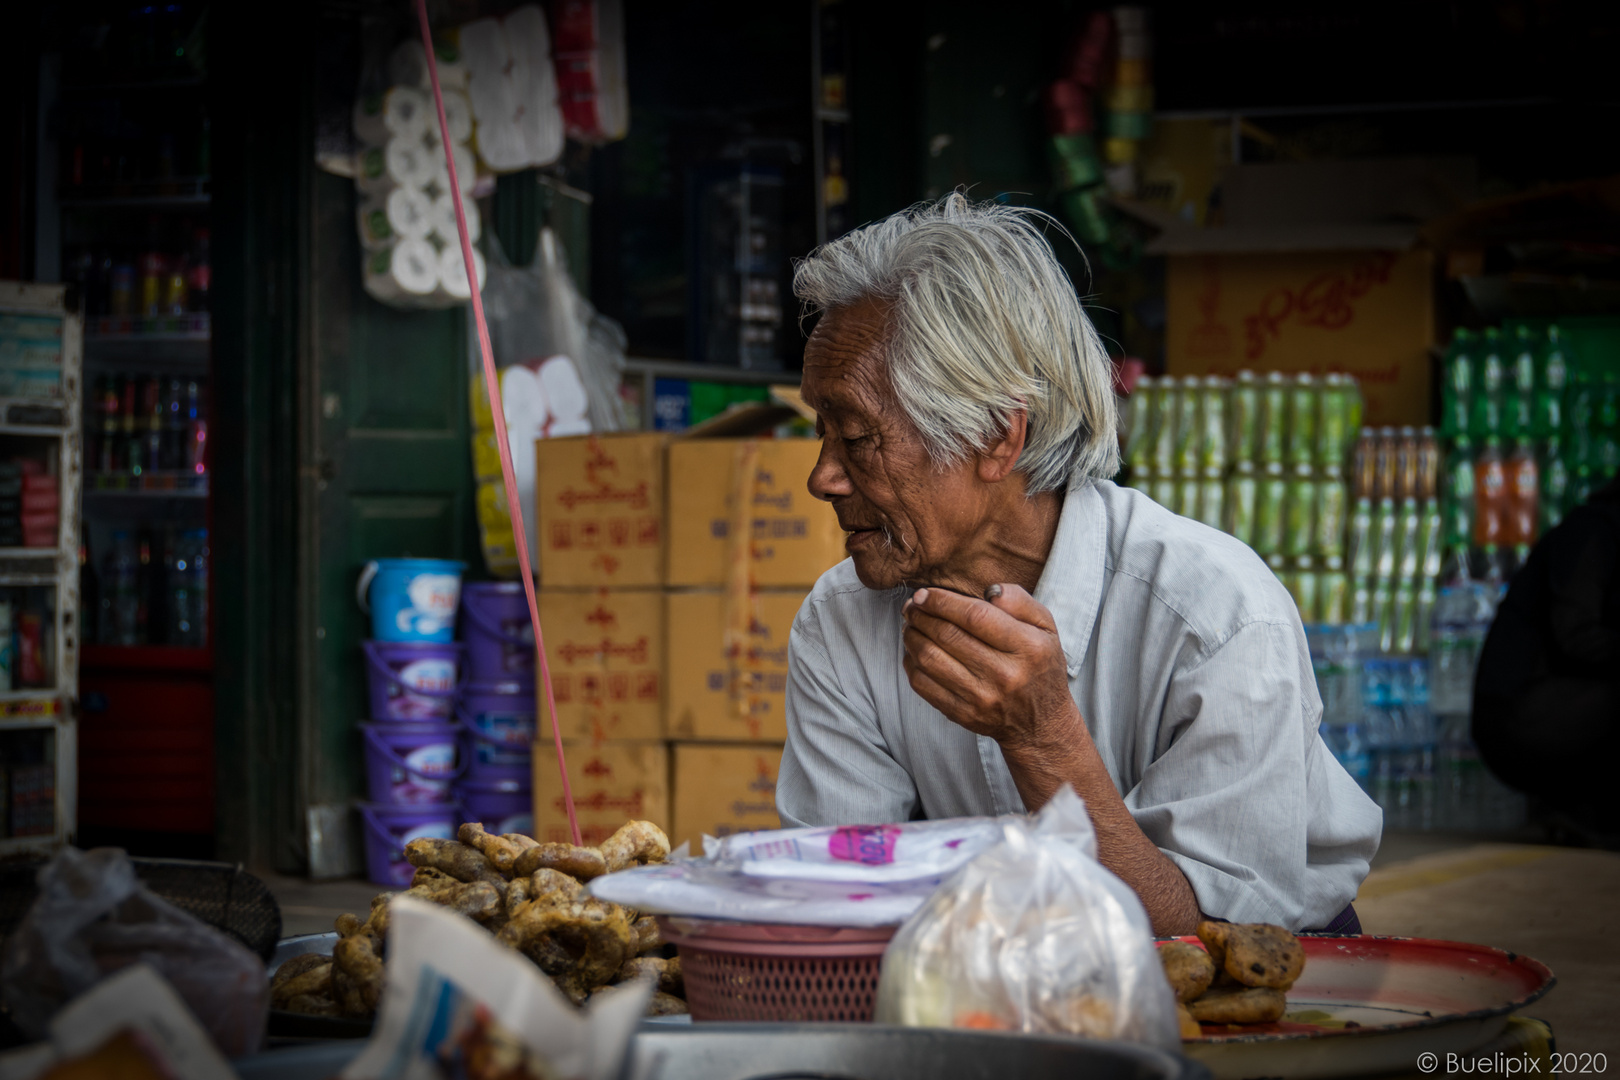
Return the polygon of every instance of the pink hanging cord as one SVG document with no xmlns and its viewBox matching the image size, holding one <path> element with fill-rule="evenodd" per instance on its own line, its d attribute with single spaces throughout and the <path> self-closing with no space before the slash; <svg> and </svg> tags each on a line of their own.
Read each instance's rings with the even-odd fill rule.
<svg viewBox="0 0 1620 1080">
<path fill-rule="evenodd" d="M 425 0 L 416 0 L 416 9 L 427 60 L 465 269 L 469 280 L 472 310 L 477 330 L 485 383 L 489 398 L 507 500 L 535 643 L 539 671 L 549 712 L 567 817 L 575 846 L 583 844 L 565 759 L 560 727 L 557 723 L 554 694 L 543 640 L 522 508 L 517 493 L 506 426 L 488 327 L 482 305 L 472 243 L 470 239 L 453 152 L 453 141 L 449 132 Z"/>
</svg>

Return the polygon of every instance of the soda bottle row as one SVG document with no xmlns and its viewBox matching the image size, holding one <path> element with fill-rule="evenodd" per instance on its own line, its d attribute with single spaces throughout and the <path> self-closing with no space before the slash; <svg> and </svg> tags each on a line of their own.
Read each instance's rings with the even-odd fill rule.
<svg viewBox="0 0 1620 1080">
<path fill-rule="evenodd" d="M 1507 332 L 1493 326 L 1477 333 L 1467 328 L 1456 329 L 1443 362 L 1441 432 L 1448 437 L 1466 436 L 1479 441 L 1492 436 L 1511 439 L 1553 437 L 1564 429 L 1564 399 L 1571 370 L 1570 358 L 1561 330 L 1554 324 L 1541 336 L 1522 324 Z"/>
<path fill-rule="evenodd" d="M 85 246 L 67 251 L 63 278 L 80 286 L 86 315 L 93 320 L 159 320 L 208 312 L 211 280 L 209 230 L 201 227 L 191 230 L 187 240 L 157 232 L 140 247 Z M 109 328 L 97 324 L 95 328 L 104 332 Z"/>
<path fill-rule="evenodd" d="M 1437 500 L 1408 497 L 1398 500 L 1386 497 L 1375 500 L 1364 497 L 1357 499 L 1351 512 L 1346 540 L 1349 571 L 1353 577 L 1388 581 L 1433 579 L 1440 573 L 1442 557 L 1442 517 Z"/>
<path fill-rule="evenodd" d="M 93 403 L 98 416 L 86 425 L 87 440 L 86 457 L 95 487 L 127 486 L 127 482 L 156 474 L 179 474 L 193 478 L 207 475 L 207 423 L 206 385 L 195 376 L 171 374 L 127 375 L 100 375 L 93 385 Z"/>
<path fill-rule="evenodd" d="M 1268 564 L 1294 600 L 1302 622 L 1308 625 L 1344 623 L 1350 604 L 1350 581 L 1345 572 L 1342 558 L 1334 555 L 1319 559 L 1307 555 L 1289 558 L 1278 555 L 1267 557 Z"/>
<path fill-rule="evenodd" d="M 1440 450 L 1435 428 L 1427 428 L 1385 426 L 1377 429 L 1361 428 L 1353 453 L 1351 471 L 1354 498 L 1431 499 L 1435 497 L 1438 483 Z"/>
<path fill-rule="evenodd" d="M 206 529 L 120 530 L 113 531 L 110 546 L 98 573 L 88 550 L 81 558 L 81 603 L 86 612 L 95 612 L 94 640 L 102 644 L 122 646 L 157 645 L 201 647 L 207 644 L 209 593 L 208 567 L 209 563 L 208 533 Z"/>
<path fill-rule="evenodd" d="M 1245 369 L 1232 380 L 1221 376 L 1142 377 L 1130 398 L 1126 460 L 1133 471 L 1149 469 L 1162 476 L 1225 468 L 1246 461 L 1259 468 L 1271 464 L 1288 467 L 1344 467 L 1352 432 L 1358 431 L 1363 402 L 1354 378 L 1337 372 L 1319 378 L 1308 373 L 1291 375 L 1268 371 L 1263 377 Z"/>
<path fill-rule="evenodd" d="M 1166 474 L 1149 467 L 1133 472 L 1132 483 L 1166 508 L 1231 534 L 1254 548 L 1262 556 L 1279 555 L 1292 558 L 1343 556 L 1348 487 L 1340 469 L 1334 464 L 1320 470 L 1304 463 L 1290 467 L 1271 462 L 1257 469 L 1251 461 L 1241 461 L 1228 474 L 1215 467 Z"/>
</svg>

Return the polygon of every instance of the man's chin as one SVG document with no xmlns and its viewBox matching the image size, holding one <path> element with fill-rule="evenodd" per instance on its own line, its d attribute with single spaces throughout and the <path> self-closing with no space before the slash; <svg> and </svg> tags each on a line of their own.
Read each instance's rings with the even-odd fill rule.
<svg viewBox="0 0 1620 1080">
<path fill-rule="evenodd" d="M 863 585 L 871 590 L 884 591 L 900 586 L 904 581 L 904 574 L 888 560 L 880 557 L 875 553 L 868 551 L 856 551 L 851 554 L 857 576 Z"/>
</svg>

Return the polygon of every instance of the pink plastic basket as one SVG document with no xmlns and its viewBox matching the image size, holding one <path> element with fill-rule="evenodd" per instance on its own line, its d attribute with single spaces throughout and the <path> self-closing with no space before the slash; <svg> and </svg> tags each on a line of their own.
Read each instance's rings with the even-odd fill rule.
<svg viewBox="0 0 1620 1080">
<path fill-rule="evenodd" d="M 661 915 L 657 921 L 664 938 L 678 947 L 689 1008 L 694 1020 L 803 1022 L 808 1021 L 871 1022 L 883 953 L 896 928 L 890 927 L 865 929 L 741 923 Z"/>
</svg>

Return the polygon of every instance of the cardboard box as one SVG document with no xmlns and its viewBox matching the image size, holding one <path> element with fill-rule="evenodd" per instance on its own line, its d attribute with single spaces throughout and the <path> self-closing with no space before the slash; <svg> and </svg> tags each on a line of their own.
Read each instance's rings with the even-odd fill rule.
<svg viewBox="0 0 1620 1080">
<path fill-rule="evenodd" d="M 781 746 L 727 746 L 678 743 L 674 745 L 674 784 L 672 845 L 689 840 L 693 853 L 700 852 L 703 835 L 722 837 L 736 833 L 781 828 L 775 805 L 775 788 L 782 755 Z"/>
<path fill-rule="evenodd" d="M 831 506 L 812 497 L 806 487 L 821 444 L 814 439 L 682 439 L 671 442 L 668 453 L 669 507 L 667 517 L 668 547 L 667 583 L 673 586 L 718 587 L 727 584 L 732 560 L 731 533 L 738 522 L 749 530 L 748 572 L 755 587 L 810 587 L 821 574 L 844 558 L 843 535 Z"/>
<path fill-rule="evenodd" d="M 664 448 L 668 437 L 657 434 L 627 434 L 536 440 L 536 502 L 539 582 L 548 587 L 648 587 L 663 583 Z"/>
<path fill-rule="evenodd" d="M 567 591 L 544 589 L 538 599 L 559 723 L 564 739 L 626 740 L 662 738 L 662 672 L 664 664 L 663 598 L 656 590 L 624 591 L 613 590 Z M 543 686 L 536 685 L 537 715 L 542 716 L 541 734 L 551 737 L 551 720 L 545 707 Z"/>
<path fill-rule="evenodd" d="M 669 750 L 662 742 L 583 742 L 565 742 L 565 754 L 583 842 L 587 845 L 599 844 L 630 819 L 650 820 L 666 831 L 671 832 Z M 533 757 L 535 838 L 543 842 L 572 842 L 554 748 L 549 742 L 537 742 Z"/>
<path fill-rule="evenodd" d="M 1243 368 L 1315 373 L 1348 372 L 1358 378 L 1366 403 L 1363 423 L 1373 425 L 1427 424 L 1429 417 L 1430 363 L 1428 351 L 1434 337 L 1433 255 L 1426 251 L 1354 250 L 1350 251 L 1172 254 L 1168 260 L 1166 350 L 1168 371 L 1175 375 L 1232 374 Z"/>
<path fill-rule="evenodd" d="M 726 591 L 672 592 L 666 596 L 665 730 L 669 737 L 679 739 L 782 742 L 786 737 L 784 709 L 788 662 L 788 634 L 807 593 L 797 590 L 789 592 L 755 592 L 748 597 L 748 610 L 735 620 L 728 620 Z M 734 627 L 736 646 L 728 649 L 727 625 Z"/>
</svg>

